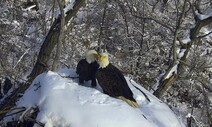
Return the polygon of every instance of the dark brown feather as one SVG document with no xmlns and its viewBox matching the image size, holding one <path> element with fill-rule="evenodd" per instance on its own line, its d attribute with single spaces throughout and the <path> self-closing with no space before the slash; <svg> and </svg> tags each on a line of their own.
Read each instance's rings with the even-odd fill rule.
<svg viewBox="0 0 212 127">
<path fill-rule="evenodd" d="M 107 94 L 113 97 L 117 97 L 122 96 L 126 98 L 135 102 L 136 102 L 134 98 L 133 99 L 133 94 L 127 83 L 127 82 L 120 70 L 114 66 L 110 63 L 107 67 L 103 68 L 99 68 L 96 73 L 96 77 L 100 86 L 101 86 L 105 94 Z"/>
<path fill-rule="evenodd" d="M 79 76 L 79 82 L 82 83 L 85 81 L 87 81 L 91 80 L 91 84 L 93 88 L 94 87 L 96 86 L 96 79 L 95 75 L 97 70 L 99 67 L 98 63 L 96 61 L 90 64 L 85 60 L 87 59 L 83 59 L 79 61 L 77 65 L 77 69 L 76 72 Z"/>
</svg>

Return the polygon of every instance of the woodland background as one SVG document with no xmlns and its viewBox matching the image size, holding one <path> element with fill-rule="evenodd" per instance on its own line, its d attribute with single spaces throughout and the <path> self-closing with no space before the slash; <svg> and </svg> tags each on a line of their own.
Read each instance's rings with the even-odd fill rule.
<svg viewBox="0 0 212 127">
<path fill-rule="evenodd" d="M 71 11 L 64 12 L 63 7 L 66 7 L 71 1 L 57 0 L 0 0 L 0 66 L 1 90 L 1 96 L 0 115 L 2 119 L 7 111 L 16 101 L 18 93 L 23 93 L 33 79 L 39 74 L 48 70 L 55 70 L 59 67 L 75 68 L 78 61 L 82 58 L 88 49 L 93 49 L 107 51 L 110 55 L 110 62 L 122 70 L 124 74 L 129 76 L 170 106 L 177 116 L 181 117 L 188 127 L 212 127 L 212 25 L 212 0 L 75 0 L 75 5 Z M 28 80 L 23 77 L 29 74 Z"/>
</svg>

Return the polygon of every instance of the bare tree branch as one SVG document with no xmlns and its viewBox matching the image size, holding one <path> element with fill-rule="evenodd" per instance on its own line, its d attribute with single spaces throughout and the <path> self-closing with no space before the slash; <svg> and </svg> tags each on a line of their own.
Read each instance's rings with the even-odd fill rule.
<svg viewBox="0 0 212 127">
<path fill-rule="evenodd" d="M 197 35 L 198 35 L 200 30 L 201 30 L 201 28 L 207 25 L 212 23 L 212 16 L 211 16 L 207 18 L 202 20 L 199 20 L 195 26 L 195 27 L 190 30 L 190 39 L 193 40 L 198 38 Z"/>
<path fill-rule="evenodd" d="M 60 55 L 62 50 L 62 46 L 64 41 L 64 33 L 65 19 L 65 15 L 64 10 L 65 0 L 57 0 L 60 10 L 61 15 L 60 20 L 61 24 L 60 22 L 60 30 L 58 40 L 56 52 L 56 55 L 52 66 L 52 70 L 55 71 L 57 69 L 59 62 Z"/>
<path fill-rule="evenodd" d="M 212 34 L 212 31 L 204 35 L 196 37 L 198 38 L 196 39 L 200 39 L 205 37 L 211 34 Z"/>
</svg>

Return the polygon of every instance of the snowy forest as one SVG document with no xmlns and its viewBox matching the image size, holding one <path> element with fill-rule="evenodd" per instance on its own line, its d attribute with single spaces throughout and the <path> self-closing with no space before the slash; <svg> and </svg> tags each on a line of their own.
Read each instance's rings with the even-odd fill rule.
<svg viewBox="0 0 212 127">
<path fill-rule="evenodd" d="M 13 110 L 13 114 L 28 111 L 25 109 L 15 109 L 16 103 L 29 87 L 35 78 L 42 73 L 49 71 L 56 71 L 61 68 L 76 68 L 78 61 L 84 57 L 86 52 L 90 49 L 94 49 L 99 52 L 107 52 L 111 63 L 120 69 L 124 75 L 129 77 L 163 102 L 173 111 L 176 116 L 182 120 L 186 127 L 212 127 L 212 0 L 43 0 L 0 0 L 0 68 L 0 86 L 1 90 L 0 95 L 0 126 L 5 127 L 4 119 L 10 115 L 7 114 Z M 29 120 L 42 126 L 44 124 L 35 120 L 36 116 L 32 112 Z M 20 127 L 26 127 L 23 123 Z"/>
</svg>

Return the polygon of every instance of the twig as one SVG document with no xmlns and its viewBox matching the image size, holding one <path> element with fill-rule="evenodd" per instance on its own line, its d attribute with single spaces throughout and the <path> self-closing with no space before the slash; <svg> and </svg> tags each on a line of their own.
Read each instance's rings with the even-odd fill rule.
<svg viewBox="0 0 212 127">
<path fill-rule="evenodd" d="M 42 123 L 41 122 L 36 120 L 29 117 L 24 120 L 29 121 L 30 121 L 37 124 L 42 127 L 44 127 L 46 125 Z"/>
<path fill-rule="evenodd" d="M 98 52 L 101 51 L 102 47 L 101 49 L 101 42 L 100 42 L 102 34 L 103 34 L 103 31 L 105 20 L 107 8 L 107 0 L 103 1 L 106 3 L 104 3 L 105 5 L 104 6 L 103 15 L 101 20 L 99 33 L 98 38 Z"/>
<path fill-rule="evenodd" d="M 23 122 L 24 119 L 26 115 L 30 112 L 32 112 L 30 111 L 34 109 L 30 106 L 31 107 L 26 108 L 24 112 L 23 112 L 19 118 L 19 120 Z"/>
<path fill-rule="evenodd" d="M 15 108 L 11 109 L 9 108 L 8 110 L 6 109 L 2 111 L 0 111 L 0 114 L 10 112 L 14 110 L 20 109 L 24 109 L 25 111 L 25 107 L 21 107 L 19 108 Z"/>
<path fill-rule="evenodd" d="M 211 34 L 212 34 L 212 31 L 204 35 L 196 37 L 198 38 L 196 39 L 200 39 L 205 37 Z"/>
<path fill-rule="evenodd" d="M 1 112 L 2 113 L 7 113 L 17 109 L 21 109 L 19 111 L 3 116 L 6 117 L 14 115 L 25 111 L 27 109 L 24 107 L 20 107 L 22 108 L 17 108 L 5 111 Z"/>
<path fill-rule="evenodd" d="M 27 54 L 30 49 L 29 47 L 19 59 L 16 64 L 13 68 L 14 70 L 18 64 L 19 64 L 23 57 Z"/>
<path fill-rule="evenodd" d="M 62 75 L 58 73 L 58 75 L 62 77 L 63 78 L 68 78 L 75 79 L 80 77 L 71 77 L 70 75 L 66 76 L 62 76 Z"/>
<path fill-rule="evenodd" d="M 206 109 L 206 113 L 208 118 L 208 122 L 211 126 L 212 122 L 212 118 L 211 120 L 212 116 L 212 114 L 211 116 L 209 109 L 210 111 L 209 105 L 210 101 L 209 103 L 209 99 L 204 88 L 202 88 L 202 92 L 204 97 L 204 103 L 206 108 L 204 109 Z"/>
<path fill-rule="evenodd" d="M 129 80 L 132 85 L 143 94 L 148 101 L 151 102 L 148 96 L 140 89 L 131 82 L 131 79 Z"/>
<path fill-rule="evenodd" d="M 64 62 L 62 61 L 58 61 L 67 67 L 68 68 L 69 68 L 71 67 Z"/>
<path fill-rule="evenodd" d="M 19 119 L 19 120 L 23 122 L 25 121 L 29 122 L 27 121 L 30 121 L 34 123 L 36 123 L 43 127 L 44 125 L 44 124 L 40 122 L 35 119 L 37 115 L 37 114 L 39 111 L 38 107 L 30 107 L 26 109 Z"/>
</svg>

